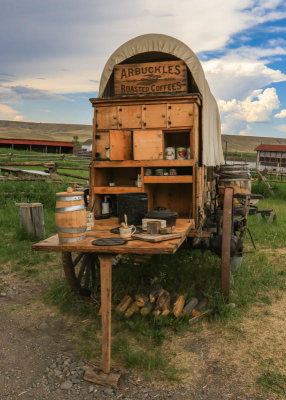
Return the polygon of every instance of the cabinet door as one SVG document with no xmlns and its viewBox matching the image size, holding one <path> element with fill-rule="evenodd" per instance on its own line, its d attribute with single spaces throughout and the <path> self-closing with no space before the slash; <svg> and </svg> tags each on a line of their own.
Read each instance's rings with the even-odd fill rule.
<svg viewBox="0 0 286 400">
<path fill-rule="evenodd" d="M 110 146 L 109 139 L 109 132 L 97 132 L 95 138 L 95 155 L 96 159 L 106 159 L 106 147 L 108 147 Z"/>
<path fill-rule="evenodd" d="M 163 159 L 163 155 L 164 141 L 163 132 L 160 130 L 137 130 L 133 132 L 133 148 L 134 160 L 156 160 Z"/>
<path fill-rule="evenodd" d="M 119 106 L 118 109 L 118 119 L 119 127 L 123 129 L 137 129 L 142 127 L 142 109 L 141 105 L 134 105 L 130 106 Z"/>
<path fill-rule="evenodd" d="M 167 105 L 165 104 L 158 104 L 154 105 L 150 104 L 152 105 L 144 105 L 142 109 L 143 127 L 150 128 L 165 128 L 167 125 Z"/>
<path fill-rule="evenodd" d="M 132 142 L 131 131 L 123 130 L 110 130 L 110 160 L 128 160 L 132 159 Z"/>
<path fill-rule="evenodd" d="M 97 107 L 95 111 L 96 119 L 96 129 L 114 129 L 118 127 L 117 108 L 118 107 L 113 106 L 111 107 Z"/>
<path fill-rule="evenodd" d="M 193 104 L 189 103 L 190 104 L 186 103 L 181 104 L 179 103 L 177 104 L 168 104 L 168 127 L 191 127 L 193 124 Z"/>
</svg>

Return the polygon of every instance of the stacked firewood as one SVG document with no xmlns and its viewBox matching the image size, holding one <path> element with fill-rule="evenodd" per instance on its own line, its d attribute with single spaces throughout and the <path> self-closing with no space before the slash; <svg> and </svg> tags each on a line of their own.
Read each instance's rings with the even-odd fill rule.
<svg viewBox="0 0 286 400">
<path fill-rule="evenodd" d="M 200 301 L 194 297 L 185 305 L 185 295 L 180 295 L 175 298 L 177 299 L 172 299 L 169 292 L 160 286 L 156 286 L 149 295 L 143 294 L 138 294 L 133 297 L 126 295 L 114 310 L 118 313 L 122 314 L 129 319 L 134 313 L 140 313 L 143 317 L 151 313 L 157 316 L 161 315 L 164 316 L 172 315 L 177 318 L 183 315 L 186 315 L 190 317 L 197 317 L 206 311 L 207 303 L 206 298 Z"/>
</svg>

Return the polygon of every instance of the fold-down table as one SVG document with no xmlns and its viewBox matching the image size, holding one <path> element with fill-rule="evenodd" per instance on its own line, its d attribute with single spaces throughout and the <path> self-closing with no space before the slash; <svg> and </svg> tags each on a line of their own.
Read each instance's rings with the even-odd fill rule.
<svg viewBox="0 0 286 400">
<path fill-rule="evenodd" d="M 111 218 L 107 220 L 101 220 L 95 221 L 95 226 L 92 231 L 88 231 L 85 239 L 81 241 L 72 243 L 60 243 L 57 234 L 32 246 L 32 249 L 38 251 L 55 251 L 65 253 L 77 252 L 92 253 L 98 254 L 100 265 L 101 293 L 102 331 L 102 368 L 104 373 L 110 373 L 111 347 L 111 295 L 112 287 L 111 283 L 112 271 L 112 257 L 117 254 L 174 254 L 179 248 L 185 240 L 194 224 L 194 219 L 178 219 L 175 232 L 181 234 L 179 238 L 154 243 L 137 240 L 131 238 L 126 244 L 117 246 L 96 246 L 91 243 L 96 239 L 111 237 L 120 237 L 109 230 L 118 226 L 117 218 Z"/>
</svg>

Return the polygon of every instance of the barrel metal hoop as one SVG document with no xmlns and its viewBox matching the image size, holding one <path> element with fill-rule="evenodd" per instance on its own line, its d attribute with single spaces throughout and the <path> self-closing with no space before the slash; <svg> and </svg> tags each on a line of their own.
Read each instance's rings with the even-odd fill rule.
<svg viewBox="0 0 286 400">
<path fill-rule="evenodd" d="M 56 208 L 56 213 L 59 212 L 65 212 L 76 211 L 85 209 L 85 206 L 83 205 L 79 205 L 77 206 L 72 206 L 68 207 Z"/>
<path fill-rule="evenodd" d="M 57 196 L 56 199 L 58 201 L 77 201 L 85 199 L 82 197 L 84 196 Z"/>
<path fill-rule="evenodd" d="M 84 236 L 73 237 L 71 238 L 67 238 L 59 237 L 59 241 L 62 243 L 68 243 L 81 241 L 85 239 L 86 237 L 86 235 L 82 235 Z"/>
<path fill-rule="evenodd" d="M 58 232 L 71 233 L 82 233 L 86 231 L 86 227 L 78 228 L 67 228 L 56 226 L 56 228 Z"/>
</svg>

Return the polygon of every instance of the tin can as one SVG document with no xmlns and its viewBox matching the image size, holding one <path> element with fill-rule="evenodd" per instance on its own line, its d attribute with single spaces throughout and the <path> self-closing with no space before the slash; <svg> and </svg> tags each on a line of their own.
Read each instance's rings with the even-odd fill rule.
<svg viewBox="0 0 286 400">
<path fill-rule="evenodd" d="M 187 159 L 191 159 L 190 148 L 189 146 L 187 149 Z"/>
<path fill-rule="evenodd" d="M 177 172 L 176 168 L 170 168 L 169 172 L 170 176 L 176 176 L 177 174 Z"/>
<path fill-rule="evenodd" d="M 163 176 L 164 174 L 164 169 L 155 169 L 155 175 L 158 176 Z"/>
<path fill-rule="evenodd" d="M 175 148 L 173 147 L 166 147 L 165 150 L 165 159 L 170 160 L 174 160 L 175 158 Z"/>
<path fill-rule="evenodd" d="M 176 150 L 176 158 L 180 160 L 182 160 L 186 159 L 187 155 L 187 149 L 184 147 L 178 147 Z"/>
<path fill-rule="evenodd" d="M 151 168 L 146 168 L 145 172 L 145 176 L 152 176 L 153 172 Z"/>
</svg>

